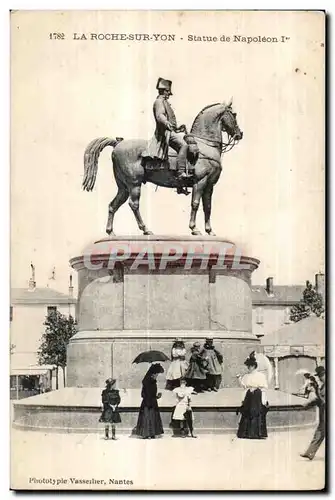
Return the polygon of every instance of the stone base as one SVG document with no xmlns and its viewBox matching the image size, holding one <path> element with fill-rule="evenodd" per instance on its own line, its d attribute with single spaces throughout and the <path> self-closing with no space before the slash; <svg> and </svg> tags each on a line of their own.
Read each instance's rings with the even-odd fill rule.
<svg viewBox="0 0 335 500">
<path fill-rule="evenodd" d="M 13 424 L 15 428 L 48 432 L 71 433 L 69 432 L 102 433 L 104 424 L 98 422 L 101 411 L 101 389 L 95 388 L 67 388 L 60 390 L 14 402 L 14 415 Z M 228 389 L 224 388 L 217 393 L 204 393 L 193 396 L 192 403 L 196 433 L 235 433 L 240 417 L 236 415 L 236 411 L 240 406 L 244 393 L 244 389 Z M 267 418 L 268 431 L 306 428 L 315 424 L 316 416 L 315 409 L 307 410 L 302 408 L 303 399 L 280 391 L 268 390 L 267 394 L 270 406 Z M 137 422 L 138 413 L 141 402 L 140 391 L 131 389 L 121 389 L 121 403 L 120 408 L 122 423 L 117 425 L 117 432 L 125 433 L 130 435 Z M 159 401 L 159 405 L 165 433 L 170 435 L 172 432 L 169 426 L 172 410 L 175 405 L 175 395 L 171 392 L 162 390 L 162 397 Z"/>
<path fill-rule="evenodd" d="M 107 378 L 112 377 L 117 379 L 119 386 L 134 389 L 141 387 L 141 382 L 149 366 L 148 364 L 133 365 L 133 361 L 139 353 L 149 350 L 158 350 L 164 353 L 170 358 L 172 345 L 176 337 L 182 338 L 185 342 L 185 346 L 188 352 L 195 341 L 203 342 L 207 336 L 213 337 L 215 346 L 224 356 L 223 366 L 222 383 L 224 387 L 239 387 L 236 375 L 240 372 L 246 358 L 259 344 L 259 340 L 249 332 L 239 332 L 237 337 L 237 332 L 207 331 L 152 331 L 148 332 L 142 331 L 108 331 L 80 331 L 72 338 L 68 348 L 67 387 L 103 387 Z M 166 373 L 170 363 L 166 361 L 163 365 Z"/>
</svg>

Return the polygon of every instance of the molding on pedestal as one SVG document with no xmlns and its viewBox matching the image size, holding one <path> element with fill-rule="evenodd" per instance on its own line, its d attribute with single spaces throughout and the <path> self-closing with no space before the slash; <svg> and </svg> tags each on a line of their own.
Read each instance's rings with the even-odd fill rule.
<svg viewBox="0 0 335 500">
<path fill-rule="evenodd" d="M 218 340 L 237 342 L 239 341 L 244 342 L 247 340 L 254 341 L 258 343 L 260 342 L 256 336 L 250 332 L 242 331 L 202 330 L 152 330 L 148 331 L 144 330 L 101 330 L 89 331 L 85 330 L 77 332 L 70 340 L 70 344 L 90 341 L 97 342 L 106 342 L 136 340 L 147 340 L 148 342 L 158 340 L 165 340 L 171 343 L 176 337 L 181 338 L 185 341 L 194 341 L 199 339 L 204 340 L 209 337 Z"/>
</svg>

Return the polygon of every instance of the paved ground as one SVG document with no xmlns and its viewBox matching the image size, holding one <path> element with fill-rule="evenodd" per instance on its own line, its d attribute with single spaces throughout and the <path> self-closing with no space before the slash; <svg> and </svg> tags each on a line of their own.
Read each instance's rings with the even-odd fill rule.
<svg viewBox="0 0 335 500">
<path fill-rule="evenodd" d="M 313 430 L 272 433 L 267 440 L 261 441 L 240 440 L 231 435 L 200 435 L 198 439 L 187 438 L 183 439 L 166 436 L 160 439 L 150 441 L 120 436 L 118 441 L 106 441 L 100 435 L 64 434 L 46 434 L 35 432 L 12 430 L 12 479 L 11 484 L 13 488 L 110 489 L 205 489 L 240 490 L 267 489 L 317 490 L 324 486 L 325 451 L 323 445 L 313 462 L 300 458 L 299 453 L 303 451 L 311 438 Z M 102 482 L 98 484 L 78 484 L 73 480 L 91 480 Z M 115 481 L 132 481 L 132 485 L 116 484 Z M 45 483 L 49 480 L 54 481 L 55 485 Z"/>
</svg>

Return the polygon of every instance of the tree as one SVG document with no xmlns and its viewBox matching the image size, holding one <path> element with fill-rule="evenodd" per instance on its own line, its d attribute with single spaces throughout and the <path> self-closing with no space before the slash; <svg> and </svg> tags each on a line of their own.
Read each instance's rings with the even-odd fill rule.
<svg viewBox="0 0 335 500">
<path fill-rule="evenodd" d="M 47 364 L 51 364 L 56 366 L 56 389 L 58 389 L 58 379 L 59 367 L 61 367 L 63 371 L 64 387 L 65 385 L 65 369 L 67 362 L 67 346 L 71 337 L 76 333 L 76 322 L 72 316 L 67 317 L 56 310 L 57 311 L 51 311 L 47 316 L 44 325 L 46 327 L 41 339 L 41 344 L 38 353 L 38 361 L 40 365 Z"/>
<path fill-rule="evenodd" d="M 307 317 L 314 313 L 317 317 L 322 317 L 325 311 L 323 302 L 323 298 L 321 294 L 317 293 L 316 289 L 311 282 L 307 281 L 306 284 L 306 288 L 303 293 L 303 297 L 300 302 L 300 303 L 292 307 L 290 313 L 290 318 L 292 322 L 297 322 Z"/>
</svg>

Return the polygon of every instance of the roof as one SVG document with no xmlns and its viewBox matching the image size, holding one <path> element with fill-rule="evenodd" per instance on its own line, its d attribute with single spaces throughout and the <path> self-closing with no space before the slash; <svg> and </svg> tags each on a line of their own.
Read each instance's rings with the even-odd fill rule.
<svg viewBox="0 0 335 500">
<path fill-rule="evenodd" d="M 20 304 L 29 304 L 33 305 L 37 304 L 50 305 L 48 306 L 63 304 L 76 304 L 76 299 L 65 294 L 57 291 L 50 288 L 44 287 L 46 288 L 36 288 L 32 290 L 28 290 L 27 288 L 15 288 L 11 289 L 11 305 Z"/>
<path fill-rule="evenodd" d="M 275 332 L 268 334 L 261 339 L 261 343 L 264 345 L 305 345 L 309 344 L 314 345 L 325 345 L 325 321 L 322 319 L 315 316 L 310 316 L 300 321 L 281 328 Z"/>
<path fill-rule="evenodd" d="M 31 367 L 15 368 L 11 368 L 10 373 L 11 376 L 16 375 L 18 376 L 23 375 L 30 376 L 35 375 L 42 375 L 46 374 L 49 370 L 53 370 L 55 366 L 51 365 L 43 365 L 41 366 Z"/>
<path fill-rule="evenodd" d="M 293 285 L 273 286 L 273 295 L 269 295 L 266 290 L 264 286 L 259 285 L 257 286 L 252 286 L 252 301 L 253 305 L 292 305 L 297 303 L 301 301 L 306 286 L 302 285 Z"/>
</svg>

